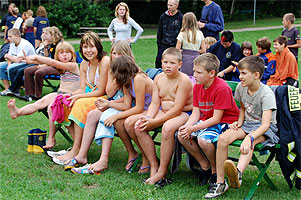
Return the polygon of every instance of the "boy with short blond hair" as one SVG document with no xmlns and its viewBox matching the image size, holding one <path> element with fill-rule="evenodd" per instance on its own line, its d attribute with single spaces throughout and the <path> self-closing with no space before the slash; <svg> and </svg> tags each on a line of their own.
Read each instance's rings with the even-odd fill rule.
<svg viewBox="0 0 301 200">
<path fill-rule="evenodd" d="M 224 172 L 226 173 L 231 187 L 235 188 L 239 188 L 242 182 L 242 175 L 249 164 L 252 158 L 254 147 L 256 144 L 260 143 L 271 146 L 278 143 L 279 139 L 276 135 L 277 130 L 276 121 L 276 100 L 273 91 L 266 85 L 260 82 L 261 77 L 264 71 L 264 60 L 257 56 L 249 56 L 244 58 L 238 63 L 238 67 L 240 74 L 240 78 L 241 82 L 237 86 L 235 94 L 235 99 L 241 102 L 241 107 L 238 120 L 232 123 L 227 131 L 220 135 L 218 139 L 216 156 L 217 178 L 216 184 L 213 185 L 205 196 L 205 198 L 214 198 L 219 196 L 228 190 L 229 187 L 224 177 Z M 238 139 L 242 139 L 243 141 L 240 147 L 240 156 L 237 167 L 235 165 L 232 160 L 227 160 L 228 156 L 228 146 Z"/>
<path fill-rule="evenodd" d="M 277 65 L 275 74 L 270 76 L 270 78 L 266 84 L 270 86 L 274 85 L 278 86 L 279 85 L 291 85 L 297 87 L 298 83 L 298 65 L 296 60 L 294 56 L 290 51 L 287 46 L 287 37 L 285 36 L 278 36 L 278 37 L 274 39 L 274 48 L 276 53 L 275 58 L 276 56 L 276 65 Z"/>
<path fill-rule="evenodd" d="M 295 19 L 295 15 L 292 13 L 288 13 L 283 16 L 283 20 L 282 22 L 285 29 L 283 30 L 281 35 L 286 36 L 288 39 L 288 46 L 289 50 L 293 53 L 296 58 L 296 59 L 298 63 L 298 48 L 300 48 L 301 46 L 300 36 L 300 32 L 299 29 L 294 26 Z"/>
<path fill-rule="evenodd" d="M 230 124 L 238 119 L 239 111 L 232 94 L 232 91 L 226 82 L 217 76 L 219 65 L 219 60 L 214 54 L 206 53 L 197 57 L 194 61 L 194 76 L 196 80 L 193 90 L 193 110 L 191 115 L 185 125 L 181 126 L 178 131 L 178 138 L 180 142 L 185 148 L 199 163 L 202 169 L 200 176 L 200 185 L 205 185 L 211 176 L 210 183 L 214 184 L 216 180 L 215 153 L 214 141 L 215 143 L 220 134 L 228 128 L 228 124 Z M 201 149 L 204 152 L 205 156 L 201 153 Z M 193 136 L 197 141 L 191 139 Z"/>
<path fill-rule="evenodd" d="M 264 60 L 265 64 L 265 69 L 262 77 L 261 80 L 262 83 L 266 84 L 271 75 L 272 75 L 275 73 L 276 67 L 276 60 L 275 56 L 272 52 L 270 48 L 271 46 L 271 42 L 268 37 L 262 37 L 256 41 L 256 44 L 258 52 L 259 53 L 255 55 L 260 57 Z"/>
<path fill-rule="evenodd" d="M 167 174 L 169 165 L 174 149 L 174 136 L 179 127 L 186 122 L 192 109 L 192 83 L 189 77 L 185 74 L 179 71 L 182 64 L 182 56 L 180 50 L 172 47 L 165 50 L 162 55 L 162 63 L 163 73 L 161 73 L 155 77 L 152 96 L 152 100 L 146 115 L 140 117 L 140 118 L 135 125 L 135 131 L 138 141 L 144 152 L 149 162 L 151 171 L 150 178 L 145 181 L 146 184 L 155 184 L 159 186 L 163 186 L 169 183 L 165 178 Z M 148 133 L 150 131 L 161 126 L 162 126 L 162 131 L 160 155 L 160 167 L 157 159 L 154 142 Z"/>
</svg>

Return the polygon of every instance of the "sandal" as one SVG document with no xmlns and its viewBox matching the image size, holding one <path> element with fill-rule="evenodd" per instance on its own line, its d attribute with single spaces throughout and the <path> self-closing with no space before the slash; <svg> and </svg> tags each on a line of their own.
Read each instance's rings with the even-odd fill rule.
<svg viewBox="0 0 301 200">
<path fill-rule="evenodd" d="M 90 164 L 86 164 L 86 165 L 81 167 L 75 168 L 75 167 L 71 169 L 71 173 L 72 172 L 76 174 L 88 174 L 92 175 L 94 174 L 98 175 L 104 170 L 97 172 L 96 172 L 93 170 L 92 170 L 88 168 L 92 165 Z"/>
<path fill-rule="evenodd" d="M 72 158 L 74 159 L 71 159 L 68 163 L 64 165 L 64 170 L 66 171 L 70 170 L 75 167 L 79 166 L 79 163 L 76 158 Z"/>
<path fill-rule="evenodd" d="M 138 174 L 142 174 L 140 175 L 145 174 L 151 173 L 150 172 L 150 166 L 141 167 L 143 166 L 141 166 L 138 172 Z M 147 171 L 143 171 L 146 169 L 147 169 Z"/>
<path fill-rule="evenodd" d="M 134 158 L 129 161 L 128 162 L 126 165 L 126 166 L 130 165 L 128 166 L 130 167 L 126 168 L 126 171 L 130 171 L 132 167 L 136 160 L 137 160 L 138 156 Z"/>
<path fill-rule="evenodd" d="M 162 188 L 167 185 L 172 184 L 172 180 L 168 179 L 162 179 L 158 181 L 153 185 L 160 188 Z"/>
</svg>

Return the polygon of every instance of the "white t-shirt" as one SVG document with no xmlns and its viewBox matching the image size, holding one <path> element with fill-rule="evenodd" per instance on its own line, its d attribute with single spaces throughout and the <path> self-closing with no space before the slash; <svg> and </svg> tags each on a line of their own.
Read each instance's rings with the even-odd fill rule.
<svg viewBox="0 0 301 200">
<path fill-rule="evenodd" d="M 20 17 L 18 17 L 15 22 L 13 26 L 13 28 L 15 28 L 20 29 L 21 25 L 23 21 L 24 20 Z"/>
<path fill-rule="evenodd" d="M 180 32 L 178 35 L 177 39 L 182 45 L 182 49 L 191 50 L 199 51 L 198 50 L 200 49 L 201 45 L 201 44 L 204 39 L 203 33 L 201 31 L 197 31 L 196 34 L 196 42 L 195 44 L 191 43 L 190 43 L 186 40 L 186 36 L 184 39 L 184 36 L 183 32 Z M 190 30 L 189 33 L 190 40 L 192 40 L 192 33 Z"/>
<path fill-rule="evenodd" d="M 22 38 L 21 39 L 21 40 L 18 46 L 15 45 L 15 43 L 11 43 L 10 45 L 10 49 L 9 50 L 8 55 L 16 56 L 17 57 L 24 56 L 23 51 L 22 51 L 23 49 L 27 56 L 28 55 L 35 55 L 36 53 L 34 48 L 32 44 L 26 40 Z"/>
</svg>

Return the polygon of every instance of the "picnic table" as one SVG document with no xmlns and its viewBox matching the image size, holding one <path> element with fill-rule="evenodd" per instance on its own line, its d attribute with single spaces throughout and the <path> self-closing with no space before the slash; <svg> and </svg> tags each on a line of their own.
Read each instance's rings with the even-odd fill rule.
<svg viewBox="0 0 301 200">
<path fill-rule="evenodd" d="M 99 35 L 100 36 L 106 36 L 107 38 L 108 34 L 107 31 L 108 27 L 81 27 L 79 28 L 80 32 L 76 34 L 80 36 L 81 36 L 85 34 L 88 31 L 93 31 Z"/>
</svg>

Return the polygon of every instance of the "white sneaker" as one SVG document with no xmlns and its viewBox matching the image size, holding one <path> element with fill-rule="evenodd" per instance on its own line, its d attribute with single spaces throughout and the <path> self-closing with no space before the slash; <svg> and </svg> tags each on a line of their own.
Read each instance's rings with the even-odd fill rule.
<svg viewBox="0 0 301 200">
<path fill-rule="evenodd" d="M 64 160 L 60 160 L 55 157 L 53 157 L 52 160 L 55 164 L 59 165 L 63 165 L 64 166 L 66 161 Z"/>
<path fill-rule="evenodd" d="M 61 150 L 57 152 L 53 151 L 46 151 L 46 153 L 50 158 L 51 156 L 51 158 L 60 156 L 64 155 L 69 151 L 71 150 L 71 147 L 66 150 Z"/>
<path fill-rule="evenodd" d="M 216 183 L 212 186 L 211 187 L 209 191 L 205 196 L 205 198 L 210 199 L 208 198 L 213 198 L 217 197 L 221 195 L 229 189 L 229 187 L 225 179 L 224 183 Z"/>
</svg>

